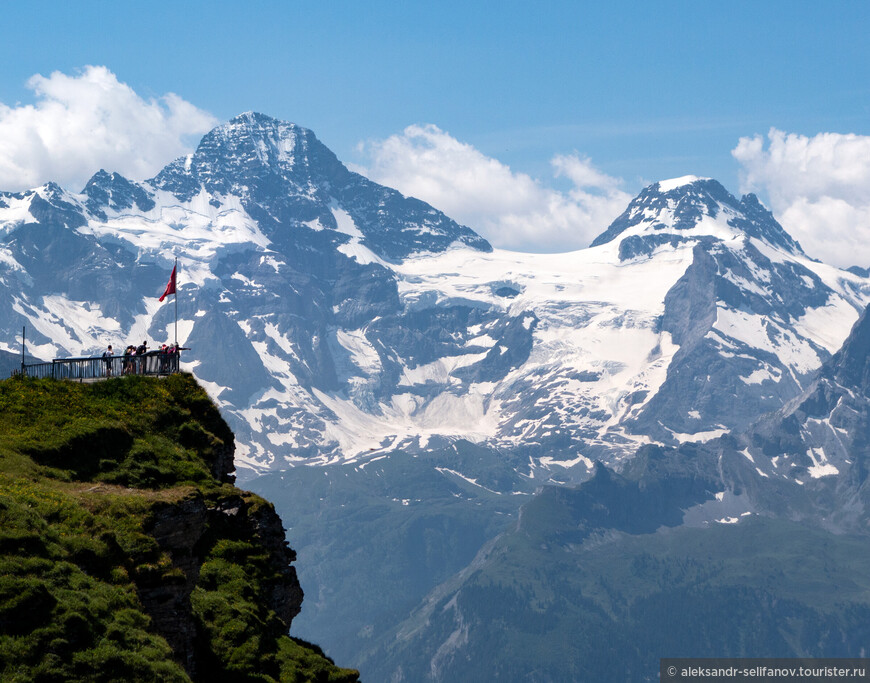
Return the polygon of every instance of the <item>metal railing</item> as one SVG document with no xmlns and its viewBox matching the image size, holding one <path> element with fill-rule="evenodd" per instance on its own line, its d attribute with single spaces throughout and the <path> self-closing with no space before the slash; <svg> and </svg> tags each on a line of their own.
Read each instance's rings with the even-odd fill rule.
<svg viewBox="0 0 870 683">
<path fill-rule="evenodd" d="M 50 362 L 23 364 L 21 371 L 26 377 L 64 379 L 82 381 L 93 381 L 130 375 L 164 376 L 179 372 L 179 363 L 180 357 L 178 353 L 164 353 L 157 350 L 142 355 L 102 357 L 87 357 L 56 359 Z"/>
</svg>

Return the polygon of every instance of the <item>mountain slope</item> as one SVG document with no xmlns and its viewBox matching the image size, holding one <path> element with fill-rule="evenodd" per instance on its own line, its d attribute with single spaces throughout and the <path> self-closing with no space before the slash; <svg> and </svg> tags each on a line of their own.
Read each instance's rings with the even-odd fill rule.
<svg viewBox="0 0 870 683">
<path fill-rule="evenodd" d="M 862 657 L 870 609 L 870 587 L 866 575 L 868 520 L 867 454 L 870 417 L 870 316 L 865 310 L 841 349 L 824 363 L 809 387 L 785 406 L 756 422 L 743 434 L 728 435 L 702 444 L 644 445 L 619 476 L 599 464 L 592 478 L 578 487 L 547 487 L 522 507 L 517 523 L 486 545 L 466 567 L 432 591 L 404 622 L 386 632 L 362 654 L 360 665 L 373 677 L 395 680 L 462 680 L 481 677 L 559 681 L 590 677 L 602 680 L 656 680 L 662 651 L 685 657 Z"/>
<path fill-rule="evenodd" d="M 870 487 L 867 483 L 870 441 L 870 318 L 865 310 L 841 349 L 823 365 L 814 381 L 805 391 L 782 408 L 758 421 L 741 441 L 741 454 L 752 463 L 761 479 L 758 499 L 778 501 L 773 510 L 799 518 L 821 519 L 830 529 L 866 532 L 870 527 Z M 775 488 L 777 495 L 770 495 L 765 488 Z"/>
<path fill-rule="evenodd" d="M 836 535 L 783 520 L 756 518 L 738 525 L 721 524 L 709 529 L 681 528 L 637 535 L 599 525 L 583 544 L 565 543 L 579 517 L 572 517 L 573 505 L 551 509 L 524 509 L 524 518 L 543 513 L 551 518 L 532 531 L 513 530 L 492 543 L 457 580 L 441 586 L 404 622 L 384 636 L 379 644 L 364 654 L 359 665 L 377 680 L 438 681 L 495 679 L 548 681 L 605 680 L 657 681 L 661 653 L 683 657 L 860 657 L 868 634 L 870 604 L 864 564 L 868 559 L 866 537 Z"/>
</svg>

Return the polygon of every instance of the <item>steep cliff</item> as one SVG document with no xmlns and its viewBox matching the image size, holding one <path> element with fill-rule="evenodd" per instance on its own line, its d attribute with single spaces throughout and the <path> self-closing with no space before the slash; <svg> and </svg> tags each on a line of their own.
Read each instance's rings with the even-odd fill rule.
<svg viewBox="0 0 870 683">
<path fill-rule="evenodd" d="M 163 380 L 129 377 L 93 384 L 14 379 L 0 382 L 0 679 L 7 681 L 200 681 L 357 681 L 357 672 L 337 667 L 317 647 L 286 635 L 293 619 L 299 613 L 303 597 L 281 522 L 270 502 L 232 486 L 234 436 L 208 397 L 190 376 L 179 375 Z"/>
</svg>

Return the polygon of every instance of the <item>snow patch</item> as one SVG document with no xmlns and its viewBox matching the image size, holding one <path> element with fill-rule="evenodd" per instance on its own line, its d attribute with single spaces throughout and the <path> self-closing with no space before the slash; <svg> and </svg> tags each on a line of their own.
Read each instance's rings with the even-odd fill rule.
<svg viewBox="0 0 870 683">
<path fill-rule="evenodd" d="M 717 438 L 729 432 L 728 428 L 721 428 L 712 430 L 693 433 L 691 434 L 671 432 L 674 438 L 681 443 L 703 443 Z"/>
<path fill-rule="evenodd" d="M 820 447 L 808 449 L 807 454 L 813 463 L 808 469 L 810 476 L 815 479 L 839 474 L 839 470 L 834 465 L 830 463 L 824 449 Z"/>
<path fill-rule="evenodd" d="M 444 467 L 436 467 L 435 469 L 440 473 L 444 474 L 445 472 L 457 477 L 477 487 L 497 495 L 502 495 L 501 492 L 495 491 L 484 486 L 478 483 L 477 479 L 466 476 L 455 470 Z"/>
<path fill-rule="evenodd" d="M 446 356 L 427 364 L 421 365 L 413 369 L 405 368 L 399 381 L 399 386 L 411 386 L 424 384 L 432 382 L 440 384 L 450 383 L 451 375 L 456 369 L 467 367 L 481 361 L 489 354 L 486 352 L 474 353 L 452 356 Z"/>
<path fill-rule="evenodd" d="M 107 344 L 115 342 L 121 330 L 120 323 L 116 320 L 103 315 L 99 305 L 89 302 L 73 301 L 62 295 L 57 294 L 43 297 L 41 307 L 26 305 L 16 297 L 12 306 L 13 310 L 26 318 L 35 329 L 52 341 L 47 347 L 51 350 L 44 357 L 56 356 L 58 346 L 74 356 L 81 356 L 99 353 Z"/>
<path fill-rule="evenodd" d="M 577 457 L 571 460 L 560 460 L 553 457 L 546 456 L 539 459 L 540 464 L 549 468 L 555 465 L 566 469 L 573 467 L 582 463 L 587 469 L 592 469 L 594 465 L 592 460 L 582 455 L 578 455 Z"/>
<path fill-rule="evenodd" d="M 660 192 L 665 193 L 702 180 L 709 180 L 709 178 L 705 178 L 692 175 L 686 175 L 680 177 L 664 180 L 658 182 L 658 188 Z"/>
<path fill-rule="evenodd" d="M 336 221 L 337 227 L 337 231 L 352 237 L 363 238 L 364 234 L 361 232 L 348 212 L 340 208 L 337 204 L 333 203 L 329 208 Z"/>
<path fill-rule="evenodd" d="M 375 348 L 366 337 L 363 329 L 351 330 L 353 331 L 338 330 L 336 334 L 338 343 L 349 352 L 353 363 L 367 375 L 374 375 L 380 372 L 382 368 L 381 359 Z"/>
<path fill-rule="evenodd" d="M 178 343 L 183 346 L 186 342 L 195 325 L 195 321 L 193 320 L 179 319 L 177 323 L 178 335 Z M 167 325 L 165 329 L 165 338 L 175 341 L 175 321 Z"/>
</svg>

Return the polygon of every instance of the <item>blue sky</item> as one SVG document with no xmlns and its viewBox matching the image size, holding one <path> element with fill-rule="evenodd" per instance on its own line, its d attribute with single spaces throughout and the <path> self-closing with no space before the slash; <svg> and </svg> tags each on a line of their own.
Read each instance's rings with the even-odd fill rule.
<svg viewBox="0 0 870 683">
<path fill-rule="evenodd" d="M 574 154 L 633 194 L 648 181 L 687 174 L 714 176 L 736 193 L 746 166 L 731 155 L 741 137 L 766 136 L 771 128 L 810 139 L 821 133 L 870 135 L 870 3 L 856 2 L 629 2 L 340 2 L 316 2 L 17 3 L 4 5 L 5 36 L 0 45 L 0 102 L 11 108 L 35 102 L 27 82 L 35 74 L 75 74 L 87 65 L 103 65 L 147 101 L 171 92 L 222 121 L 251 108 L 310 128 L 345 161 L 362 169 L 378 165 L 370 156 L 379 143 L 415 124 L 435 124 L 439 131 L 547 187 L 569 193 L 573 182 L 567 173 L 553 177 L 553 156 Z M 756 188 L 764 197 L 772 191 L 762 183 Z"/>
</svg>

